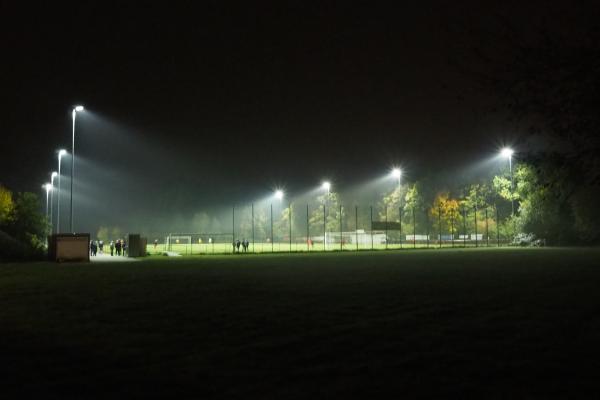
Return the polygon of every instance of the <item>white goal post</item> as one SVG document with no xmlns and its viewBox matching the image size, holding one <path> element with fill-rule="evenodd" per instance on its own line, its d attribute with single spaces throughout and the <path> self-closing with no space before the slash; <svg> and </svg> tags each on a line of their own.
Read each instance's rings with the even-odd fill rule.
<svg viewBox="0 0 600 400">
<path fill-rule="evenodd" d="M 192 235 L 167 235 L 165 239 L 165 244 L 168 246 L 180 244 L 184 245 L 188 245 L 191 244 L 192 239 Z"/>
</svg>

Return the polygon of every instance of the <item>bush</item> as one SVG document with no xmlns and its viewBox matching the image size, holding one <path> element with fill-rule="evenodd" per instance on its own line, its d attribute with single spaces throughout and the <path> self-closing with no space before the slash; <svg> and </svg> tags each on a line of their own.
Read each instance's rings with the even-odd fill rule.
<svg viewBox="0 0 600 400">
<path fill-rule="evenodd" d="M 38 245 L 34 245 L 31 243 L 25 243 L 18 240 L 5 232 L 0 230 L 0 262 L 16 261 L 39 260 L 45 259 L 45 250 L 43 246 Z"/>
</svg>

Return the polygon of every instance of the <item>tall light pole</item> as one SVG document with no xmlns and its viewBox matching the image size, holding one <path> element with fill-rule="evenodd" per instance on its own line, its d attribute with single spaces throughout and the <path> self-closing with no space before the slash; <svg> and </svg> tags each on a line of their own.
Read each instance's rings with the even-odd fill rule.
<svg viewBox="0 0 600 400">
<path fill-rule="evenodd" d="M 84 107 L 80 105 L 77 106 L 72 109 L 72 150 L 71 154 L 72 158 L 71 172 L 70 193 L 70 232 L 74 234 L 73 221 L 73 194 L 74 172 L 75 148 L 75 124 L 77 112 L 82 112 L 84 109 Z"/>
<path fill-rule="evenodd" d="M 399 199 L 399 215 L 400 237 L 400 247 L 402 247 L 402 221 L 403 211 L 401 191 L 400 189 L 401 187 L 401 179 L 402 173 L 401 169 L 396 167 L 392 169 L 391 174 L 393 178 L 397 180 L 397 188 Z M 387 234 L 386 236 L 386 244 L 387 242 Z"/>
<path fill-rule="evenodd" d="M 514 200 L 513 196 L 514 188 L 514 184 L 512 166 L 512 157 L 514 153 L 513 149 L 507 148 L 503 148 L 501 151 L 501 156 L 508 159 L 509 163 L 509 168 L 511 184 L 511 215 L 514 216 Z"/>
<path fill-rule="evenodd" d="M 63 149 L 62 149 L 58 151 L 58 195 L 57 216 L 56 233 L 60 233 L 60 210 L 61 190 L 61 160 L 62 156 L 66 155 L 67 151 Z"/>
<path fill-rule="evenodd" d="M 51 189 L 52 191 L 52 187 L 51 183 L 45 183 L 42 187 L 46 192 L 46 217 L 48 217 L 49 209 L 49 196 Z"/>
<path fill-rule="evenodd" d="M 53 215 L 54 211 L 53 207 L 54 187 L 54 180 L 57 176 L 59 174 L 55 171 L 54 170 L 51 174 L 51 184 L 50 205 L 50 217 L 51 233 L 53 230 Z"/>
</svg>

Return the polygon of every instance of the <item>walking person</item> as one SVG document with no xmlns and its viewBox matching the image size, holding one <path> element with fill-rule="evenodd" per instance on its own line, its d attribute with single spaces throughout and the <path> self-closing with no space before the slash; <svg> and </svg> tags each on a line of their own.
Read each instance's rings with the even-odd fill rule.
<svg viewBox="0 0 600 400">
<path fill-rule="evenodd" d="M 121 239 L 117 239 L 115 246 L 116 254 L 118 256 L 122 255 L 121 254 Z"/>
<path fill-rule="evenodd" d="M 238 253 L 239 253 L 240 247 L 241 242 L 240 241 L 238 238 L 236 241 L 236 248 Z"/>
<path fill-rule="evenodd" d="M 110 253 L 111 257 L 113 256 L 115 247 L 114 241 L 111 240 L 109 244 L 110 249 Z"/>
<path fill-rule="evenodd" d="M 103 251 L 104 243 L 101 239 L 99 242 L 99 250 L 100 254 L 103 254 Z"/>
<path fill-rule="evenodd" d="M 122 246 L 121 244 L 122 250 L 122 255 L 125 256 L 126 256 L 127 245 L 125 240 L 122 240 Z"/>
</svg>

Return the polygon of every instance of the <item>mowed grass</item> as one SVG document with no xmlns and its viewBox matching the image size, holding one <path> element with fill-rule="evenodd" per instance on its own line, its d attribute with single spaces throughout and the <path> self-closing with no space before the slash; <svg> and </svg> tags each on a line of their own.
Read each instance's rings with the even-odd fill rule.
<svg viewBox="0 0 600 400">
<path fill-rule="evenodd" d="M 592 398 L 600 394 L 597 381 L 600 370 L 600 249 L 466 249 L 387 252 L 205 256 L 172 259 L 154 257 L 147 261 L 126 263 L 58 264 L 0 264 L 0 381 L 4 398 L 224 398 L 380 398 L 385 395 L 413 398 L 449 397 L 474 398 Z"/>
<path fill-rule="evenodd" d="M 438 249 L 440 246 L 438 242 L 432 240 L 431 242 L 421 241 L 414 242 L 410 241 L 404 241 L 401 243 L 380 244 L 374 243 L 372 247 L 370 243 L 355 244 L 347 243 L 340 246 L 340 243 L 330 243 L 325 247 L 320 243 L 315 243 L 309 248 L 306 243 L 292 243 L 281 241 L 277 241 L 272 244 L 267 242 L 256 242 L 254 246 L 250 243 L 247 253 L 304 252 L 319 252 L 328 251 L 337 252 L 341 251 L 398 250 L 423 249 Z M 150 255 L 160 255 L 167 251 L 175 252 L 183 256 L 188 255 L 200 255 L 229 254 L 233 253 L 233 247 L 231 243 L 217 243 L 213 244 L 203 243 L 174 243 L 170 246 L 163 244 L 158 244 L 155 248 L 153 244 L 147 245 L 147 253 Z M 453 243 L 448 240 L 444 240 L 441 247 L 446 248 L 491 247 L 499 247 L 496 240 L 464 241 L 457 238 Z M 506 247 L 507 243 L 504 240 L 499 244 Z M 236 252 L 243 253 L 243 248 L 241 247 Z"/>
</svg>

